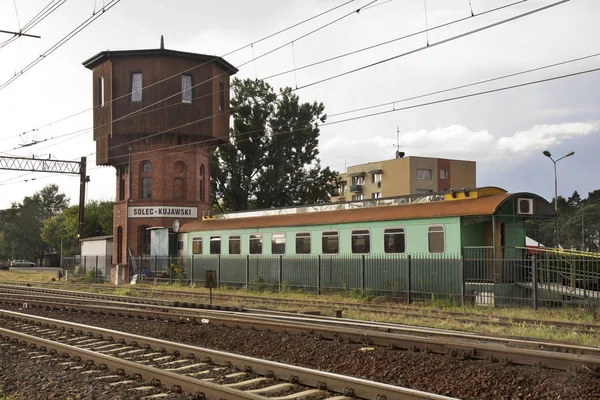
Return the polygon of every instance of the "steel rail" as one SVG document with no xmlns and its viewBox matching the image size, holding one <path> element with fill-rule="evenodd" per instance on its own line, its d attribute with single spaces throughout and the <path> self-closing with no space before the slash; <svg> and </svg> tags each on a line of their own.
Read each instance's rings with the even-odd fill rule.
<svg viewBox="0 0 600 400">
<path fill-rule="evenodd" d="M 60 328 L 77 330 L 82 335 L 90 334 L 96 337 L 111 337 L 114 341 L 123 340 L 138 345 L 142 343 L 147 344 L 152 347 L 176 354 L 187 354 L 195 359 L 202 359 L 218 365 L 231 365 L 241 370 L 247 370 L 249 366 L 252 371 L 259 374 L 278 377 L 291 377 L 291 380 L 304 385 L 340 393 L 352 393 L 356 397 L 366 399 L 387 399 L 410 400 L 419 399 L 442 400 L 453 400 L 449 397 L 420 391 L 338 374 L 296 366 L 235 354 L 156 339 L 97 327 L 2 310 L 0 314 L 21 321 Z"/>
<path fill-rule="evenodd" d="M 501 361 L 524 365 L 543 365 L 550 368 L 565 370 L 600 370 L 600 349 L 582 346 L 561 346 L 556 344 L 515 339 L 504 339 L 498 343 L 497 338 L 472 335 L 459 339 L 453 336 L 425 332 L 420 336 L 409 333 L 386 333 L 349 328 L 318 326 L 303 322 L 290 323 L 274 321 L 248 319 L 237 316 L 220 317 L 216 315 L 210 315 L 199 322 L 205 324 L 222 325 L 238 328 L 285 332 L 292 334 L 308 334 L 328 340 L 344 341 L 372 345 L 379 345 L 402 349 L 410 349 L 454 356 Z M 95 306 L 65 305 L 65 310 L 87 310 L 94 313 L 112 315 L 119 314 L 127 316 L 184 322 L 198 323 L 197 316 L 142 310 Z M 0 310 L 0 315 L 10 315 L 14 312 Z M 45 318 L 41 317 L 28 316 L 32 318 Z"/>
<path fill-rule="evenodd" d="M 0 336 L 24 342 L 27 344 L 33 344 L 38 348 L 43 347 L 57 351 L 60 354 L 68 354 L 70 358 L 78 357 L 82 360 L 91 360 L 96 364 L 105 364 L 109 369 L 116 370 L 122 369 L 127 374 L 132 375 L 139 374 L 143 380 L 145 376 L 149 376 L 146 381 L 157 378 L 159 379 L 162 385 L 169 387 L 179 386 L 184 391 L 191 394 L 202 393 L 210 397 L 219 398 L 226 394 L 228 400 L 240 400 L 249 399 L 264 400 L 264 397 L 255 395 L 215 384 L 209 382 L 205 382 L 182 375 L 137 363 L 70 345 L 45 339 L 39 337 L 16 331 L 0 328 Z"/>
</svg>

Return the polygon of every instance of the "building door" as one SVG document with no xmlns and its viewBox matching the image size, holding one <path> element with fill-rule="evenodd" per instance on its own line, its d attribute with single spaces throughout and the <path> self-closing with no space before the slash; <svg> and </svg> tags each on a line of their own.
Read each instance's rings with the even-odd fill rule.
<svg viewBox="0 0 600 400">
<path fill-rule="evenodd" d="M 150 256 L 151 246 L 151 231 L 147 229 L 150 226 L 143 225 L 138 228 L 138 256 Z"/>
</svg>

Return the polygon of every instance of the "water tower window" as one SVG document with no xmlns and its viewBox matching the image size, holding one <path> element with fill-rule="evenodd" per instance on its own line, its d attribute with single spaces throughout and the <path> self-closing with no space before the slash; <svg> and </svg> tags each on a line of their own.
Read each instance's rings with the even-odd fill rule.
<svg viewBox="0 0 600 400">
<path fill-rule="evenodd" d="M 104 78 L 102 77 L 100 77 L 98 81 L 98 85 L 99 103 L 99 107 L 104 107 L 105 103 L 104 84 Z"/>
<path fill-rule="evenodd" d="M 219 82 L 219 110 L 220 112 L 224 111 L 224 86 L 223 82 Z"/>
<path fill-rule="evenodd" d="M 140 72 L 134 72 L 136 73 L 132 73 L 131 90 L 131 101 L 134 102 L 141 102 L 142 100 L 142 73 Z"/>
<path fill-rule="evenodd" d="M 182 75 L 182 102 L 191 104 L 192 102 L 192 76 L 190 75 Z"/>
</svg>

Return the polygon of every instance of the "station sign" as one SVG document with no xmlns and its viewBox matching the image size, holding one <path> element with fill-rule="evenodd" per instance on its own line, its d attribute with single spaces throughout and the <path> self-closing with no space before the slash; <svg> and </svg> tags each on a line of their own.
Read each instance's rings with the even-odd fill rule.
<svg viewBox="0 0 600 400">
<path fill-rule="evenodd" d="M 198 207 L 165 206 L 136 206 L 134 207 L 128 207 L 128 218 L 171 218 L 169 217 L 178 218 L 192 218 L 196 219 L 198 216 Z"/>
</svg>

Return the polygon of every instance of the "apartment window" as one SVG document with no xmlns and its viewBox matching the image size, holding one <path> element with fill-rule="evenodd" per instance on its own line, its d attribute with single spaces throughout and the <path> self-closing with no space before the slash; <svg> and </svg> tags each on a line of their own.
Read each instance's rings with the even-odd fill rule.
<svg viewBox="0 0 600 400">
<path fill-rule="evenodd" d="M 432 170 L 428 169 L 417 169 L 417 179 L 422 180 L 431 180 L 432 178 Z"/>
<path fill-rule="evenodd" d="M 241 254 L 241 238 L 239 235 L 229 236 L 229 254 Z"/>
<path fill-rule="evenodd" d="M 358 176 L 356 176 L 352 177 L 352 185 L 364 185 L 364 176 L 362 175 Z"/>
<path fill-rule="evenodd" d="M 177 241 L 177 249 L 178 251 L 182 251 L 184 246 L 183 241 Z"/>
<path fill-rule="evenodd" d="M 338 231 L 326 231 L 322 233 L 322 254 L 337 254 L 339 251 L 339 235 Z"/>
<path fill-rule="evenodd" d="M 311 250 L 311 235 L 308 231 L 303 233 L 296 233 L 296 254 L 310 254 Z"/>
<path fill-rule="evenodd" d="M 346 183 L 341 183 L 339 187 L 339 193 L 340 195 L 346 192 L 347 187 Z"/>
<path fill-rule="evenodd" d="M 142 73 L 132 73 L 131 88 L 131 101 L 134 102 L 141 102 L 142 100 Z"/>
<path fill-rule="evenodd" d="M 104 77 L 100 77 L 98 81 L 98 89 L 99 101 L 99 105 L 100 107 L 104 107 L 105 103 L 104 81 Z"/>
<path fill-rule="evenodd" d="M 439 172 L 441 180 L 442 179 L 448 179 L 448 170 L 446 169 L 441 169 Z"/>
<path fill-rule="evenodd" d="M 352 195 L 352 199 L 353 201 L 356 200 L 362 200 L 364 199 L 364 195 L 363 194 L 359 194 L 357 195 Z"/>
<path fill-rule="evenodd" d="M 429 253 L 444 253 L 445 249 L 445 233 L 443 225 L 433 225 L 428 227 L 428 247 Z"/>
<path fill-rule="evenodd" d="M 272 246 L 271 253 L 274 254 L 285 254 L 285 249 L 286 241 L 285 234 L 283 233 L 274 233 L 272 236 Z"/>
<path fill-rule="evenodd" d="M 224 91 L 224 84 L 223 82 L 219 82 L 219 110 L 220 112 L 224 111 L 224 98 L 225 100 Z"/>
<path fill-rule="evenodd" d="M 182 75 L 182 102 L 191 104 L 192 102 L 192 76 L 190 75 Z"/>
<path fill-rule="evenodd" d="M 262 234 L 251 234 L 249 238 L 249 250 L 250 254 L 262 254 Z"/>
<path fill-rule="evenodd" d="M 405 232 L 404 228 L 390 228 L 384 230 L 384 249 L 385 253 L 405 253 Z"/>
<path fill-rule="evenodd" d="M 433 190 L 429 189 L 417 189 L 416 192 L 418 194 L 429 194 L 433 192 Z"/>
<path fill-rule="evenodd" d="M 211 236 L 210 239 L 210 254 L 221 254 L 221 237 L 219 236 Z"/>
<path fill-rule="evenodd" d="M 194 237 L 192 241 L 192 254 L 202 254 L 202 238 L 200 237 Z"/>
<path fill-rule="evenodd" d="M 351 245 L 352 253 L 370 253 L 370 233 L 368 229 L 360 229 L 358 230 L 353 230 L 351 238 Z"/>
<path fill-rule="evenodd" d="M 382 174 L 380 173 L 376 173 L 372 174 L 372 183 L 376 183 L 381 182 L 382 178 Z"/>
<path fill-rule="evenodd" d="M 380 199 L 381 197 L 381 192 L 374 192 L 376 193 L 372 193 L 371 196 L 372 199 Z"/>
</svg>

